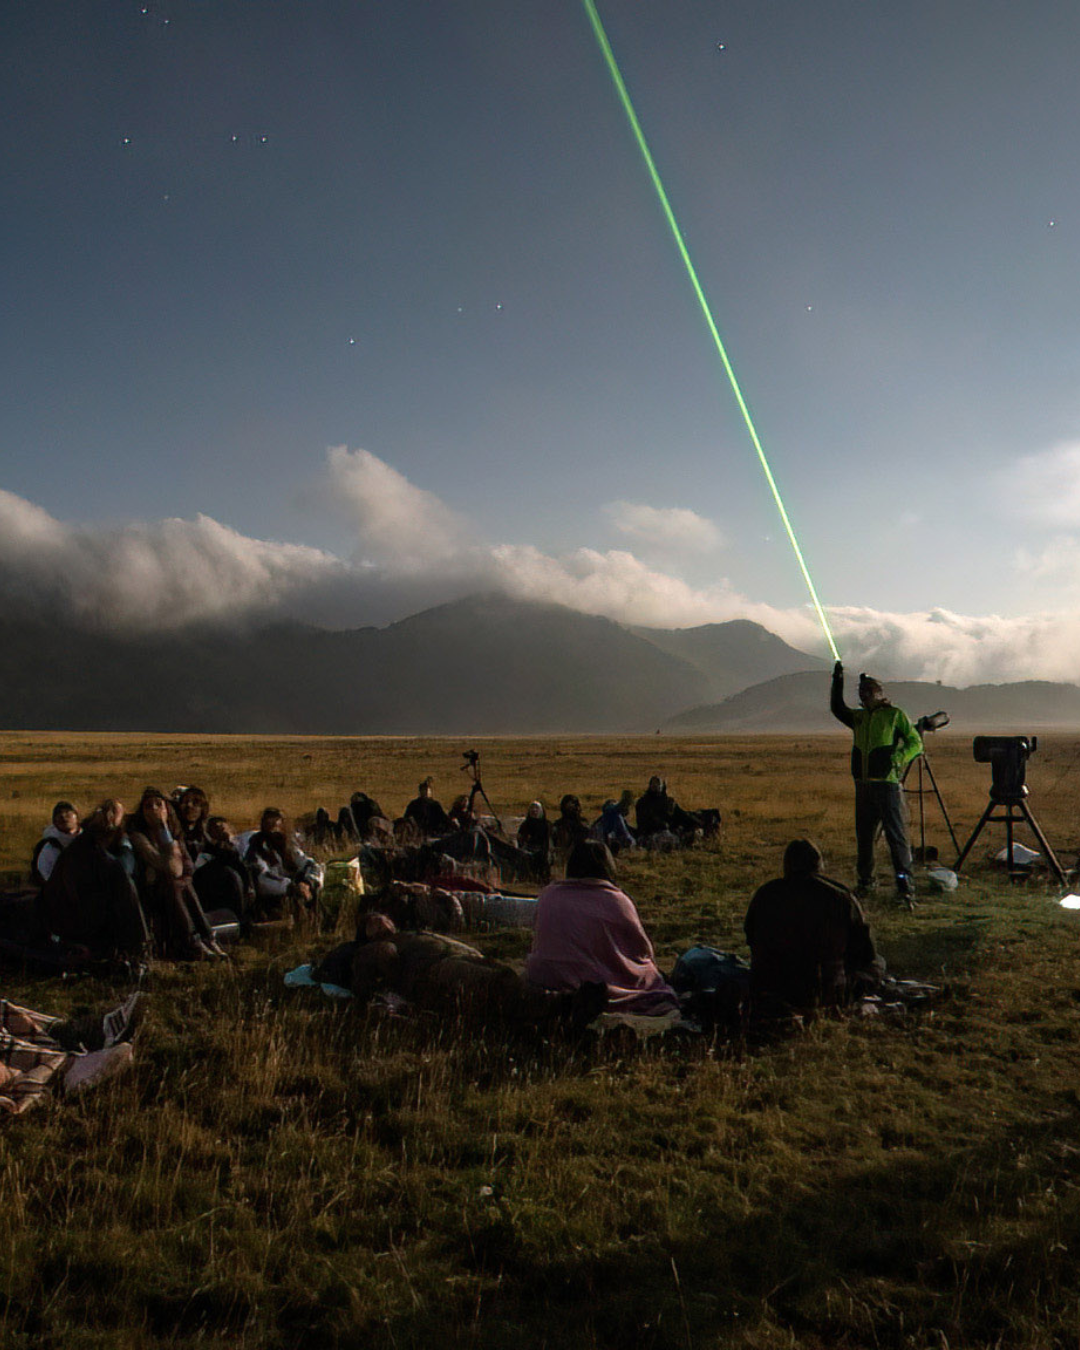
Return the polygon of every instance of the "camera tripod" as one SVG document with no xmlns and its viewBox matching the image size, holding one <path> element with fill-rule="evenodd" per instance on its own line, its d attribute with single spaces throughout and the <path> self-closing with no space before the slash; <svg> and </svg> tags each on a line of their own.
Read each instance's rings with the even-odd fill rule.
<svg viewBox="0 0 1080 1350">
<path fill-rule="evenodd" d="M 468 803 L 468 811 L 472 814 L 477 796 L 481 797 L 487 807 L 490 814 L 495 820 L 499 830 L 502 831 L 502 824 L 482 784 L 479 763 L 479 751 L 471 750 L 462 753 L 466 763 L 461 766 L 461 770 L 470 774 L 472 779 Z"/>
<path fill-rule="evenodd" d="M 939 789 L 928 757 L 925 749 L 906 766 L 901 781 L 901 786 L 907 794 L 918 797 L 919 827 L 919 847 L 913 851 L 915 860 L 925 864 L 928 860 L 925 839 L 925 814 L 924 799 L 926 795 L 932 794 L 936 800 L 951 838 L 953 847 L 959 852 L 960 847 L 947 810 Z M 913 788 L 906 785 L 913 765 L 917 765 L 917 786 Z M 924 786 L 924 777 L 930 784 L 929 788 Z"/>
</svg>

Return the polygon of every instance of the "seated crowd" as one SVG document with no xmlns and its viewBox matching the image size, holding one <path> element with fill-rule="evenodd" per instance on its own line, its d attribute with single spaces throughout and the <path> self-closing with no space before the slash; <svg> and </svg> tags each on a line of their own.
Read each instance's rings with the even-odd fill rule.
<svg viewBox="0 0 1080 1350">
<path fill-rule="evenodd" d="M 314 905 L 322 869 L 299 848 L 279 808 L 266 808 L 258 829 L 235 837 L 226 818 L 211 814 L 207 793 L 192 785 L 168 795 L 152 787 L 145 788 L 134 811 L 128 812 L 117 798 L 106 798 L 82 822 L 72 803 L 59 801 L 31 859 L 31 877 L 38 890 L 35 935 L 53 948 L 85 948 L 93 959 L 118 959 L 137 966 L 153 955 L 163 959 L 194 960 L 220 959 L 227 955 L 215 937 L 215 923 L 246 924 L 285 917 L 292 910 Z"/>
<path fill-rule="evenodd" d="M 361 915 L 355 940 L 337 948 L 313 968 L 315 982 L 347 987 L 359 1000 L 392 997 L 429 1012 L 470 1016 L 506 1028 L 586 1025 L 601 1012 L 670 1023 L 682 1016 L 683 1001 L 661 971 L 633 901 L 616 883 L 616 863 L 605 843 L 586 837 L 573 846 L 566 863 L 566 878 L 549 883 L 537 897 L 533 943 L 522 973 L 450 935 L 428 931 L 403 931 L 382 904 Z M 884 974 L 859 903 L 845 887 L 821 875 L 821 854 L 809 840 L 794 840 L 785 851 L 783 876 L 762 886 L 752 899 L 744 924 L 751 951 L 749 1015 L 764 1020 L 783 1019 L 821 1007 L 838 1007 L 856 995 L 874 989 Z"/>
<path fill-rule="evenodd" d="M 680 1012 L 680 997 L 662 974 L 633 902 L 616 884 L 616 853 L 644 846 L 672 847 L 719 831 L 719 812 L 685 812 L 656 775 L 636 802 L 631 791 L 608 799 L 590 823 L 576 794 L 563 795 L 556 819 L 549 820 L 542 800 L 532 801 L 512 838 L 477 810 L 478 786 L 443 810 L 427 777 L 399 819 L 391 821 L 372 797 L 356 792 L 336 820 L 320 808 L 304 837 L 331 849 L 345 844 L 386 853 L 427 850 L 433 868 L 479 858 L 544 884 L 535 903 L 535 938 L 522 975 L 448 935 L 399 931 L 404 916 L 390 904 L 369 906 L 353 942 L 324 960 L 359 998 L 390 993 L 425 1008 L 486 1010 L 513 1023 L 579 1022 L 602 1009 L 635 1017 L 672 1017 Z M 200 787 L 186 786 L 169 795 L 148 787 L 131 813 L 114 797 L 102 801 L 83 821 L 70 801 L 58 801 L 31 859 L 41 937 L 47 942 L 83 947 L 96 957 L 140 964 L 150 956 L 180 960 L 222 959 L 214 928 L 227 920 L 242 926 L 300 915 L 316 906 L 323 868 L 304 852 L 280 809 L 268 806 L 254 829 L 236 835 Z M 879 981 L 883 973 L 860 905 L 848 889 L 822 875 L 821 853 L 808 840 L 794 840 L 786 849 L 782 876 L 757 890 L 746 913 L 745 934 L 751 950 L 750 991 L 752 1005 L 761 1016 L 837 1004 Z M 565 876 L 550 880 L 555 863 Z M 419 927 L 415 911 L 403 921 Z"/>
</svg>

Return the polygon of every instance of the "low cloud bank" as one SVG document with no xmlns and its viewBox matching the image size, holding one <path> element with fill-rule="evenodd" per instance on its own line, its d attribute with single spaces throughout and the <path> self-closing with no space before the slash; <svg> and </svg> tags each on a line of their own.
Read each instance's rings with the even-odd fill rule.
<svg viewBox="0 0 1080 1350">
<path fill-rule="evenodd" d="M 529 545 L 478 543 L 475 526 L 370 452 L 337 447 L 328 451 L 325 484 L 331 499 L 353 528 L 356 544 L 349 559 L 313 547 L 250 538 L 206 516 L 110 527 L 75 526 L 59 522 L 34 503 L 0 490 L 0 602 L 6 615 L 136 630 L 174 628 L 195 622 L 255 622 L 289 616 L 337 628 L 384 622 L 478 591 L 498 591 L 522 600 L 556 603 L 632 625 L 686 627 L 737 619 L 752 619 L 804 651 L 828 655 L 820 628 L 810 607 L 786 610 L 751 601 L 724 580 L 702 588 L 627 549 L 580 548 L 556 557 Z M 1036 678 L 1074 682 L 1080 669 L 1080 612 L 1011 618 L 963 616 L 939 609 L 917 615 L 838 607 L 829 611 L 834 632 L 848 668 L 870 668 L 884 677 L 936 680 L 955 685 Z M 721 547 L 720 530 L 693 512 L 618 502 L 604 509 L 616 528 L 645 547 L 663 545 L 669 557 Z M 1059 546 L 1061 557 L 1029 560 L 1032 572 L 1075 556 L 1068 541 Z"/>
</svg>

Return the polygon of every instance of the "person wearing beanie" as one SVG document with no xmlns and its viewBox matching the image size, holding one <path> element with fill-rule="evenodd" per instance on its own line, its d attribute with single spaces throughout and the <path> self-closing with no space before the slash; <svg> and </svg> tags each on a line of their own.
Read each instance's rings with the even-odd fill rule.
<svg viewBox="0 0 1080 1350">
<path fill-rule="evenodd" d="M 864 898 L 874 891 L 875 880 L 874 846 L 878 829 L 883 829 L 890 852 L 898 897 L 910 907 L 915 899 L 911 853 L 901 781 L 908 764 L 922 752 L 922 739 L 906 714 L 889 702 L 879 681 L 864 673 L 859 680 L 859 707 L 849 708 L 843 698 L 844 668 L 838 660 L 833 671 L 830 706 L 832 714 L 853 732 L 851 767 L 855 783 L 855 819 L 857 850 L 857 897 Z"/>
<path fill-rule="evenodd" d="M 744 931 L 751 950 L 751 1005 L 755 1015 L 766 1016 L 844 1003 L 854 986 L 872 987 L 884 972 L 884 962 L 877 956 L 866 918 L 857 900 L 847 888 L 822 874 L 822 853 L 812 841 L 803 838 L 791 841 L 785 849 L 782 876 L 761 886 L 751 900 L 744 922 Z"/>
</svg>

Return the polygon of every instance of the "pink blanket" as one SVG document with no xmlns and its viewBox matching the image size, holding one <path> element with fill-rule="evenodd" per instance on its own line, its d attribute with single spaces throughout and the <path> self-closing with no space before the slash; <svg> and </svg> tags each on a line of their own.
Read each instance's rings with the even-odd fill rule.
<svg viewBox="0 0 1080 1350">
<path fill-rule="evenodd" d="M 654 1015 L 678 1008 L 677 997 L 656 966 L 653 950 L 632 900 L 610 881 L 577 879 L 552 883 L 538 896 L 534 944 L 526 963 L 526 977 L 531 983 L 550 989 L 569 989 L 591 981 L 604 982 L 608 988 L 610 1010 Z"/>
</svg>

